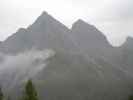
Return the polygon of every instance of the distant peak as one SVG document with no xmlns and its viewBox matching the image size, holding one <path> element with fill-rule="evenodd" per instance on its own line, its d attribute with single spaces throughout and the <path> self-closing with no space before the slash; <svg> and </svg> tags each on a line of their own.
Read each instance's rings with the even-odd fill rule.
<svg viewBox="0 0 133 100">
<path fill-rule="evenodd" d="M 88 23 L 81 19 L 79 19 L 73 24 L 88 24 Z"/>
<path fill-rule="evenodd" d="M 133 41 L 133 37 L 129 36 L 128 36 L 126 40 L 129 41 Z"/>
<path fill-rule="evenodd" d="M 129 36 L 128 36 L 125 41 L 121 46 L 122 47 L 128 46 L 129 48 L 132 44 L 133 46 L 133 37 Z"/>
<path fill-rule="evenodd" d="M 74 23 L 87 23 L 81 19 L 79 19 Z"/>
<path fill-rule="evenodd" d="M 19 28 L 17 32 L 25 32 L 27 30 L 24 28 L 20 28 L 20 30 Z"/>
<path fill-rule="evenodd" d="M 40 17 L 51 16 L 45 11 L 43 11 L 41 15 L 40 16 Z"/>
<path fill-rule="evenodd" d="M 42 28 L 43 26 L 43 28 L 48 27 L 50 28 L 52 25 L 57 27 L 58 25 L 58 27 L 61 26 L 62 26 L 68 29 L 67 27 L 56 19 L 50 14 L 45 11 L 43 11 L 41 15 L 37 18 L 33 24 L 28 27 L 28 29 L 34 28 L 33 29 L 41 27 L 39 28 Z M 46 27 L 44 27 L 44 26 L 45 26 Z"/>
<path fill-rule="evenodd" d="M 48 12 L 44 11 L 41 13 L 45 15 L 46 14 L 47 16 Z"/>
<path fill-rule="evenodd" d="M 133 37 L 129 36 L 126 38 L 126 43 L 133 43 Z"/>
<path fill-rule="evenodd" d="M 43 26 L 44 24 L 49 24 L 58 20 L 55 19 L 53 16 L 46 12 L 46 11 L 43 11 L 42 13 L 37 19 L 30 27 L 35 25 L 36 26 L 36 25 L 39 25 L 39 26 L 42 25 Z M 42 24 L 43 24 L 43 25 Z"/>
<path fill-rule="evenodd" d="M 38 20 L 42 20 L 48 18 L 52 18 L 52 16 L 45 11 L 41 12 L 43 13 L 38 17 Z"/>
<path fill-rule="evenodd" d="M 88 27 L 95 27 L 93 25 L 89 24 L 83 20 L 82 19 L 78 19 L 72 26 L 72 29 L 76 27 L 82 27 L 80 26 L 85 27 L 85 26 Z"/>
</svg>

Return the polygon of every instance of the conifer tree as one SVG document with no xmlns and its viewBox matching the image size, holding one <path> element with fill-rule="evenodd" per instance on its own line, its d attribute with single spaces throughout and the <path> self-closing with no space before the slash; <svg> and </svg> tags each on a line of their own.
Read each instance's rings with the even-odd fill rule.
<svg viewBox="0 0 133 100">
<path fill-rule="evenodd" d="M 25 86 L 24 96 L 23 100 L 38 100 L 38 98 L 37 91 L 36 91 L 34 86 L 32 82 L 32 80 L 28 80 Z"/>
<path fill-rule="evenodd" d="M 4 98 L 3 91 L 2 93 L 2 88 L 0 86 L 0 100 L 3 100 Z"/>
<path fill-rule="evenodd" d="M 11 100 L 11 97 L 9 96 L 7 96 L 7 100 Z"/>
<path fill-rule="evenodd" d="M 133 100 L 133 95 L 130 95 L 128 99 L 129 100 Z"/>
</svg>

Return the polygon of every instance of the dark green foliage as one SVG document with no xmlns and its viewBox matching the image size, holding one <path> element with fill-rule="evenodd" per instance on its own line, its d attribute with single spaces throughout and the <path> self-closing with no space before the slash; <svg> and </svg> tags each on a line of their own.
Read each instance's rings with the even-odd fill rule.
<svg viewBox="0 0 133 100">
<path fill-rule="evenodd" d="M 4 98 L 4 97 L 1 87 L 0 88 L 0 100 L 3 100 Z"/>
<path fill-rule="evenodd" d="M 34 86 L 31 80 L 28 80 L 28 81 L 25 86 L 24 96 L 23 100 L 38 100 L 37 91 L 36 91 Z"/>
<path fill-rule="evenodd" d="M 130 95 L 128 99 L 129 100 L 133 100 L 133 95 Z"/>
<path fill-rule="evenodd" d="M 11 100 L 11 97 L 9 96 L 7 96 L 7 100 Z"/>
</svg>

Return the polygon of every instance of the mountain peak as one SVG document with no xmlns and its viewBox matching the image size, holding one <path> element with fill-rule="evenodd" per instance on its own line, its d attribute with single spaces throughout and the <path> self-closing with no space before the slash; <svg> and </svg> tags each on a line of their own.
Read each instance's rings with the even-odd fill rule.
<svg viewBox="0 0 133 100">
<path fill-rule="evenodd" d="M 44 11 L 43 10 L 42 15 L 49 15 L 48 12 Z"/>
<path fill-rule="evenodd" d="M 28 27 L 28 29 L 32 29 L 31 28 L 33 29 L 40 28 L 44 27 L 42 28 L 45 29 L 43 28 L 48 29 L 52 27 L 56 27 L 60 28 L 58 27 L 62 28 L 60 27 L 65 28 L 68 30 L 68 28 L 63 24 L 57 20 L 52 16 L 48 13 L 44 11 L 36 20 L 33 24 Z"/>
<path fill-rule="evenodd" d="M 77 41 L 77 44 L 79 47 L 84 49 L 84 51 L 88 53 L 88 52 L 92 55 L 90 56 L 97 55 L 104 54 L 104 52 L 103 52 L 105 48 L 107 49 L 111 47 L 106 38 L 104 34 L 98 30 L 95 26 L 91 25 L 86 22 L 84 22 L 84 21 L 80 19 L 74 23 L 72 29 L 72 36 L 74 39 L 74 41 Z"/>
<path fill-rule="evenodd" d="M 126 42 L 133 42 L 133 38 L 129 36 L 128 36 L 126 40 Z"/>
<path fill-rule="evenodd" d="M 79 19 L 74 23 L 87 23 L 81 19 Z"/>
<path fill-rule="evenodd" d="M 41 15 L 38 17 L 41 18 L 50 17 L 50 15 L 45 11 L 43 11 Z"/>
<path fill-rule="evenodd" d="M 83 33 L 81 34 L 82 36 L 84 32 L 84 34 L 88 35 L 88 37 L 92 37 L 92 36 L 96 38 L 97 37 L 102 37 L 103 40 L 106 39 L 106 38 L 102 32 L 100 31 L 94 26 L 90 24 L 89 24 L 86 22 L 80 19 L 78 20 L 74 23 L 72 27 L 72 31 L 76 31 L 76 33 L 79 32 Z"/>
<path fill-rule="evenodd" d="M 45 11 L 41 12 L 43 13 L 38 17 L 38 19 L 42 19 L 51 18 L 52 16 Z"/>
<path fill-rule="evenodd" d="M 32 25 L 32 26 L 35 25 L 39 25 L 39 26 L 45 23 L 51 23 L 51 21 L 55 20 L 51 15 L 44 11 L 37 19 Z"/>
<path fill-rule="evenodd" d="M 133 46 L 133 37 L 129 36 L 126 38 L 126 39 L 125 43 L 121 46 L 124 47 L 122 46 L 126 47 L 124 46 L 128 47 L 126 46 L 131 47 Z"/>
<path fill-rule="evenodd" d="M 88 28 L 92 27 L 90 28 L 95 27 L 93 25 L 89 24 L 83 20 L 82 19 L 79 19 L 72 25 L 72 29 L 78 27 L 82 27 L 87 28 L 90 27 Z"/>
<path fill-rule="evenodd" d="M 27 30 L 24 28 L 20 28 L 20 30 L 19 28 L 17 32 L 25 32 Z"/>
</svg>

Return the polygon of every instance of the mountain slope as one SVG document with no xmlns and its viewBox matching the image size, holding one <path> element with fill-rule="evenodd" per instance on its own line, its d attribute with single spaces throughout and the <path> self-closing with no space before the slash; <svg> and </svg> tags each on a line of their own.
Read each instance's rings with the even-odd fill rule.
<svg viewBox="0 0 133 100">
<path fill-rule="evenodd" d="M 132 74 L 133 70 L 133 66 L 132 68 L 133 64 L 133 60 L 132 62 L 133 56 L 133 38 L 131 37 L 127 37 L 126 41 L 123 45 L 118 48 L 119 50 L 119 51 L 116 55 L 115 53 L 116 56 L 114 58 L 114 62 L 121 66 L 121 67 L 131 73 L 129 74 Z"/>
<path fill-rule="evenodd" d="M 132 65 L 133 65 L 132 61 L 133 55 L 132 57 L 133 42 L 130 37 L 127 42 L 122 46 L 118 48 L 112 47 L 108 42 L 106 38 L 96 27 L 92 26 L 81 20 L 79 20 L 73 24 L 73 26 L 71 30 L 62 24 L 47 13 L 43 12 L 38 18 L 35 22 L 26 29 L 21 28 L 14 34 L 1 43 L 0 44 L 0 52 L 5 54 L 2 54 L 3 60 L 2 60 L 0 69 L 1 73 L 0 78 L 1 82 L 6 86 L 8 92 L 14 93 L 13 90 L 18 92 L 24 80 L 31 77 L 34 81 L 42 98 L 48 100 L 56 99 L 61 100 L 89 100 L 87 99 L 94 100 L 126 100 L 133 87 L 132 84 Z M 44 53 L 47 53 L 44 49 L 52 50 L 56 54 L 48 59 L 45 59 Z M 38 70 L 39 68 L 39 72 L 33 75 Z M 26 53 L 31 51 L 30 55 Z M 32 52 L 35 48 L 36 52 Z M 4 59 L 3 55 L 6 54 Z M 15 55 L 10 56 L 14 53 Z M 13 88 L 8 88 L 8 86 Z M 11 82 L 13 79 L 13 83 Z M 41 71 L 40 69 L 41 65 Z"/>
<path fill-rule="evenodd" d="M 109 53 L 112 49 L 112 47 L 108 42 L 106 38 L 103 34 L 102 32 L 101 32 L 95 27 L 81 20 L 79 20 L 73 24 L 71 32 L 72 32 L 72 36 L 75 42 L 76 40 L 78 47 L 84 51 L 86 55 L 87 53 L 90 56 L 94 57 L 103 56 Z"/>
<path fill-rule="evenodd" d="M 43 12 L 41 16 L 39 16 L 37 20 L 30 26 L 26 29 L 19 29 L 18 32 L 17 32 L 11 36 L 0 45 L 0 51 L 1 51 L 5 53 L 19 53 L 32 48 L 41 49 L 48 49 L 61 50 L 70 51 L 75 50 L 75 46 L 71 39 L 69 38 L 70 32 L 69 32 L 70 30 L 62 24 L 56 20 L 48 14 L 45 12 Z"/>
<path fill-rule="evenodd" d="M 132 89 L 132 77 L 128 76 L 124 71 L 116 67 L 101 59 L 95 59 L 95 63 L 91 61 L 86 60 L 83 55 L 66 53 L 62 52 L 56 52 L 56 54 L 52 57 L 48 58 L 44 63 L 48 63 L 47 64 L 38 74 L 33 77 L 32 78 L 37 88 L 40 95 L 40 100 L 46 99 L 49 100 L 53 99 L 64 100 L 84 100 L 88 99 L 95 100 L 122 100 L 126 100 Z M 18 94 L 21 90 L 21 84 L 20 86 L 19 84 L 15 86 L 19 86 L 17 88 L 15 87 L 11 90 L 11 94 L 12 93 Z M 18 92 L 17 93 L 12 91 L 16 90 Z M 33 69 L 28 69 L 31 70 Z"/>
</svg>

